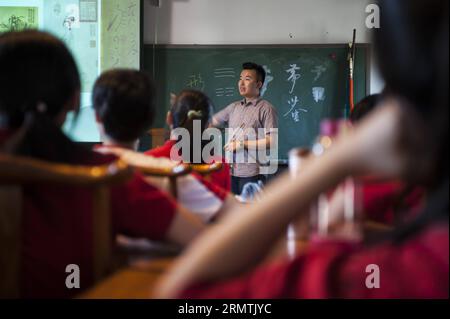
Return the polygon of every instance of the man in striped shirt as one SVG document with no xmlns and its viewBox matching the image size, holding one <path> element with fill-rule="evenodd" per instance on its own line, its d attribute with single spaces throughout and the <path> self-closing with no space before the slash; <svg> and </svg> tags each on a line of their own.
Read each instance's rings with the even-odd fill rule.
<svg viewBox="0 0 450 319">
<path fill-rule="evenodd" d="M 261 98 L 260 92 L 265 80 L 266 73 L 263 67 L 257 64 L 248 62 L 243 64 L 243 67 L 238 84 L 239 91 L 243 99 L 235 102 L 229 105 L 224 109 L 213 116 L 212 122 L 212 126 L 217 127 L 228 127 L 232 130 L 228 137 L 228 142 L 225 146 L 225 151 L 233 154 L 232 187 L 232 191 L 236 194 L 240 194 L 244 185 L 250 182 L 256 182 L 260 181 L 265 182 L 265 177 L 262 173 L 260 165 L 263 162 L 258 154 L 276 144 L 278 121 L 276 110 L 269 102 Z"/>
</svg>

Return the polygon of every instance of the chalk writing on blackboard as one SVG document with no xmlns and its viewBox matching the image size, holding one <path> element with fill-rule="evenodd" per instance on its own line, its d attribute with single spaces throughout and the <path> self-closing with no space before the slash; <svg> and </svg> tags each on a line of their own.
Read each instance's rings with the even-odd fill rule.
<svg viewBox="0 0 450 319">
<path fill-rule="evenodd" d="M 226 87 L 225 90 L 225 96 L 230 97 L 234 96 L 235 88 L 233 87 Z"/>
<path fill-rule="evenodd" d="M 296 82 L 301 76 L 302 75 L 296 72 L 300 70 L 300 67 L 297 66 L 297 64 L 291 64 L 289 69 L 286 70 L 287 73 L 289 73 L 289 76 L 287 80 L 288 82 L 292 82 L 292 86 L 290 92 L 288 93 L 292 94 L 294 90 L 296 83 Z"/>
<path fill-rule="evenodd" d="M 274 79 L 274 78 L 271 73 L 271 69 L 266 65 L 263 65 L 263 67 L 266 72 L 266 76 L 265 81 L 262 88 L 261 89 L 261 96 L 265 96 L 264 95 L 268 88 L 269 83 L 273 81 Z"/>
<path fill-rule="evenodd" d="M 234 96 L 235 92 L 235 88 L 233 87 L 223 87 L 219 88 L 216 88 L 215 90 L 215 94 L 217 97 L 221 97 L 225 96 L 230 97 Z"/>
<path fill-rule="evenodd" d="M 215 96 L 218 97 L 223 97 L 224 95 L 224 88 L 217 88 L 219 89 L 215 89 Z"/>
<path fill-rule="evenodd" d="M 300 101 L 298 97 L 296 96 L 294 96 L 294 97 L 287 101 L 288 105 L 291 107 L 290 109 L 286 114 L 285 112 L 284 117 L 288 117 L 290 115 L 295 123 L 300 121 L 300 112 L 308 113 L 306 112 L 309 112 L 305 109 L 297 107 L 297 106 Z"/>
<path fill-rule="evenodd" d="M 231 97 L 235 95 L 235 89 L 236 88 L 228 86 L 230 85 L 230 79 L 235 79 L 236 77 L 236 72 L 235 68 L 229 67 L 223 67 L 219 68 L 216 68 L 213 70 L 214 78 L 218 79 L 218 85 L 222 85 L 224 86 L 219 86 L 215 88 L 215 96 L 218 97 Z"/>
<path fill-rule="evenodd" d="M 205 83 L 201 74 L 199 72 L 198 74 L 190 75 L 186 86 L 190 88 L 198 90 L 203 91 L 205 87 Z"/>
<path fill-rule="evenodd" d="M 299 122 L 300 120 L 300 115 L 299 117 L 300 112 L 304 112 L 306 113 L 308 112 L 304 109 L 295 109 L 292 113 L 292 117 L 294 121 L 295 122 Z"/>
<path fill-rule="evenodd" d="M 314 67 L 311 71 L 311 73 L 314 73 L 316 75 L 314 79 L 313 78 L 313 82 L 316 82 L 327 69 L 327 68 L 321 65 Z"/>
<path fill-rule="evenodd" d="M 214 77 L 217 78 L 234 78 L 236 77 L 236 73 L 234 69 L 235 68 L 218 68 L 214 70 Z"/>
<path fill-rule="evenodd" d="M 312 89 L 312 93 L 314 101 L 317 103 L 320 101 L 324 101 L 325 99 L 325 89 L 322 87 L 313 87 Z"/>
</svg>

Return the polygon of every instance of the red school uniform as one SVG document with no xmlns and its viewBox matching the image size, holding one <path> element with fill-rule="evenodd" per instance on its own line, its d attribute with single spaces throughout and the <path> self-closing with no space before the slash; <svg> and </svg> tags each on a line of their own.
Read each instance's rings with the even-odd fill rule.
<svg viewBox="0 0 450 319">
<path fill-rule="evenodd" d="M 367 179 L 363 184 L 362 190 L 363 198 L 363 211 L 366 218 L 379 222 L 387 224 L 393 224 L 396 218 L 396 213 L 408 211 L 408 216 L 400 216 L 407 219 L 415 217 L 423 207 L 424 202 L 425 192 L 423 188 L 417 186 L 409 190 L 406 189 L 406 185 L 402 182 L 396 181 L 374 182 Z"/>
<path fill-rule="evenodd" d="M 93 284 L 93 240 L 92 217 L 92 196 L 90 190 L 82 187 L 66 187 L 51 185 L 28 185 L 23 188 L 23 199 L 21 273 L 21 297 L 30 298 L 62 298 L 71 297 L 83 291 Z M 136 173 L 131 180 L 124 184 L 111 187 L 111 208 L 113 233 L 111 237 L 112 242 L 118 233 L 133 237 L 143 237 L 153 240 L 160 240 L 164 239 L 176 212 L 176 204 L 169 198 L 154 187 L 145 182 L 142 177 Z M 109 163 L 117 158 L 113 156 L 93 152 L 86 152 L 80 159 L 79 165 L 100 165 Z M 66 265 L 75 264 L 80 268 L 80 289 L 68 289 L 64 283 L 69 274 L 65 272 Z M 0 134 L 4 141 L 8 134 Z"/>
<path fill-rule="evenodd" d="M 231 180 L 230 169 L 229 164 L 222 159 L 218 161 L 223 162 L 223 166 L 221 170 L 211 173 L 211 179 L 212 183 L 220 187 L 229 193 L 231 189 Z M 167 140 L 165 144 L 159 147 L 146 151 L 144 154 L 150 155 L 154 157 L 163 157 L 170 158 L 170 153 L 172 148 L 177 142 L 173 140 Z M 181 161 L 181 157 L 176 159 Z"/>
<path fill-rule="evenodd" d="M 213 184 L 203 180 L 201 176 L 194 176 L 194 174 L 191 174 L 177 178 L 177 202 L 199 217 L 206 223 L 214 220 L 217 213 L 222 207 L 225 200 L 228 194 L 225 190 Z M 109 145 L 98 145 L 94 147 L 94 151 L 106 154 L 114 154 L 122 159 L 132 165 L 149 165 L 155 167 L 174 167 L 178 162 L 171 161 L 169 158 L 162 157 L 158 158 L 133 151 L 119 146 Z M 162 189 L 167 192 L 164 186 L 158 180 L 150 180 L 149 183 Z"/>
<path fill-rule="evenodd" d="M 249 273 L 213 284 L 209 283 L 194 284 L 177 297 L 198 299 L 205 298 L 249 298 L 254 299 L 287 298 L 443 298 L 449 297 L 449 231 L 448 224 L 442 225 L 431 226 L 414 237 L 407 240 L 401 244 L 384 243 L 370 248 L 365 248 L 345 242 L 327 241 L 311 244 L 307 252 L 290 261 L 284 261 L 269 265 L 264 265 Z M 379 282 L 368 276 L 375 274 L 378 268 Z"/>
</svg>

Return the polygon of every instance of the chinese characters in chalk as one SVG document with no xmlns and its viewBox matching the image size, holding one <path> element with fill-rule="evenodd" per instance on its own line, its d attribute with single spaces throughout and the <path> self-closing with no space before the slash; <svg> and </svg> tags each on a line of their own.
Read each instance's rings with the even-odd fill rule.
<svg viewBox="0 0 450 319">
<path fill-rule="evenodd" d="M 292 94 L 295 88 L 296 82 L 301 76 L 297 71 L 301 70 L 299 69 L 301 68 L 296 65 L 298 64 L 291 64 L 290 67 L 286 72 L 289 73 L 289 76 L 287 80 L 288 82 L 292 82 L 292 86 L 290 92 L 288 93 Z"/>
<path fill-rule="evenodd" d="M 288 100 L 287 104 L 288 103 L 290 107 L 290 109 L 286 114 L 285 112 L 284 117 L 291 116 L 294 122 L 299 122 L 300 120 L 300 112 L 308 113 L 306 112 L 309 112 L 305 109 L 298 107 L 299 99 L 297 96 L 295 96 L 289 100 Z"/>
</svg>

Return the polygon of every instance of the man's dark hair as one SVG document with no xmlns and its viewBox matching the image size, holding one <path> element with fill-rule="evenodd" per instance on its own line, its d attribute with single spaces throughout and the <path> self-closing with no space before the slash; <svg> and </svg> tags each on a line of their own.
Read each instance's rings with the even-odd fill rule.
<svg viewBox="0 0 450 319">
<path fill-rule="evenodd" d="M 154 103 L 155 91 L 153 83 L 149 76 L 143 72 L 135 70 L 118 69 L 105 72 L 98 78 L 94 86 L 93 95 L 93 106 L 96 112 L 103 124 L 106 134 L 117 141 L 122 142 L 130 142 L 135 140 L 142 136 L 150 127 L 154 118 L 155 108 Z"/>
<path fill-rule="evenodd" d="M 262 66 L 252 62 L 245 62 L 247 63 L 243 63 L 242 68 L 244 70 L 255 70 L 257 74 L 258 80 L 262 82 L 262 84 L 264 84 L 266 76 L 266 73 L 263 67 Z"/>
</svg>

